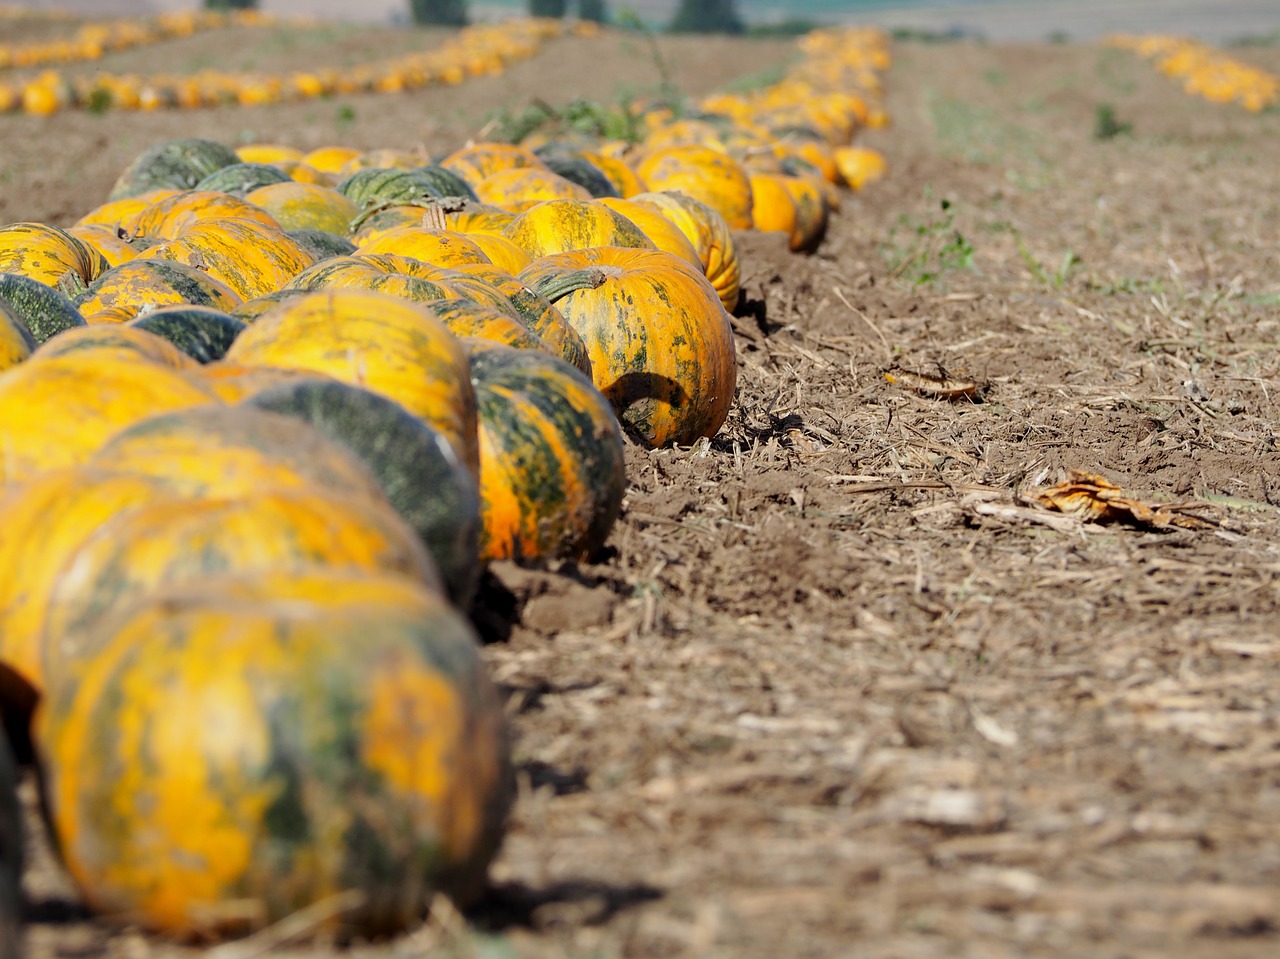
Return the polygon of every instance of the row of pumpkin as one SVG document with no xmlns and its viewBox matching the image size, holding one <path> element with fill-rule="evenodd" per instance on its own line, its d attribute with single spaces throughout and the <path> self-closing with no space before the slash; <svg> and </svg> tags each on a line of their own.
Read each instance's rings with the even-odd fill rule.
<svg viewBox="0 0 1280 959">
<path fill-rule="evenodd" d="M 1251 112 L 1260 112 L 1280 103 L 1280 77 L 1231 57 L 1219 50 L 1189 38 L 1165 35 L 1137 35 L 1121 34 L 1108 37 L 1104 42 L 1109 46 L 1133 51 L 1143 58 L 1152 60 L 1163 75 L 1182 81 L 1186 93 L 1200 96 L 1214 103 L 1235 103 Z"/>
<path fill-rule="evenodd" d="M 729 310 L 738 302 L 741 268 L 733 231 L 782 223 L 797 250 L 816 245 L 842 180 L 840 156 L 876 101 L 867 79 L 888 64 L 881 34 L 848 30 L 811 40 L 810 63 L 775 88 L 659 124 L 639 150 L 611 143 L 471 144 L 433 163 L 407 153 L 222 146 L 202 139 L 157 144 L 123 172 L 109 200 L 67 229 L 24 222 L 0 230 L 0 706 L 21 758 L 38 757 L 49 820 L 65 863 L 90 906 L 158 930 L 213 936 L 240 933 L 324 902 L 343 931 L 367 936 L 404 930 L 438 891 L 464 902 L 479 892 L 502 836 L 513 785 L 502 709 L 465 614 L 487 558 L 590 557 L 606 540 L 625 493 L 623 428 L 642 444 L 686 444 L 717 433 L 732 405 L 737 366 Z M 713 146 L 683 142 L 713 130 Z"/>
<path fill-rule="evenodd" d="M 569 33 L 592 34 L 599 28 L 593 23 L 543 18 L 518 18 L 502 22 L 466 27 L 440 45 L 427 50 L 342 68 L 334 67 L 283 73 L 204 70 L 188 74 L 117 74 L 99 70 L 91 74 L 69 75 L 51 68 L 26 81 L 0 82 L 0 113 L 19 111 L 48 116 L 64 109 L 124 110 L 189 109 L 233 104 L 251 106 L 353 93 L 395 93 L 440 85 L 456 85 L 473 76 L 499 74 L 512 62 L 533 56 L 546 40 Z"/>
<path fill-rule="evenodd" d="M 28 43 L 0 43 L 0 69 L 40 67 L 50 64 L 97 60 L 109 53 L 119 52 L 136 47 L 191 36 L 202 32 L 234 26 L 277 26 L 279 21 L 268 15 L 252 10 L 232 10 L 228 11 L 182 11 L 147 17 L 120 18 L 81 24 L 69 36 Z"/>
</svg>

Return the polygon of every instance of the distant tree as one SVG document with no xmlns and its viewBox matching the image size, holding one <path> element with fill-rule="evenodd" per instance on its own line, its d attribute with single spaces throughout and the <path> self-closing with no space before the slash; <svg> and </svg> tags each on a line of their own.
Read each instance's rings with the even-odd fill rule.
<svg viewBox="0 0 1280 959">
<path fill-rule="evenodd" d="M 410 0 L 411 15 L 414 23 L 424 25 L 462 26 L 468 24 L 467 0 Z"/>
<path fill-rule="evenodd" d="M 568 0 L 529 0 L 529 12 L 532 17 L 562 18 L 567 14 Z"/>
<path fill-rule="evenodd" d="M 683 33 L 724 33 L 739 34 L 744 32 L 745 26 L 737 11 L 734 0 L 681 0 L 674 18 L 669 27 L 670 32 Z"/>
<path fill-rule="evenodd" d="M 608 10 L 605 0 L 578 0 L 578 17 L 582 20 L 603 23 L 608 22 Z"/>
<path fill-rule="evenodd" d="M 208 10 L 256 9 L 259 7 L 259 0 L 204 0 L 204 8 Z"/>
</svg>

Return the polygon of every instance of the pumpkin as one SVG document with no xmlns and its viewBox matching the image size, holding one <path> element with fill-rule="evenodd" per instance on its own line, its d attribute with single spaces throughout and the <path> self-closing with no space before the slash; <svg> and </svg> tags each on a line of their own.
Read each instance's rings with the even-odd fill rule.
<svg viewBox="0 0 1280 959">
<path fill-rule="evenodd" d="M 351 222 L 359 213 L 358 207 L 334 188 L 286 180 L 256 188 L 245 195 L 245 201 L 265 210 L 285 231 L 305 229 L 320 230 L 339 235 L 345 234 Z"/>
<path fill-rule="evenodd" d="M 656 248 L 680 257 L 701 271 L 703 267 L 700 257 L 687 237 L 670 219 L 651 207 L 619 198 L 603 198 L 599 202 L 630 220 L 645 234 Z"/>
<path fill-rule="evenodd" d="M 270 214 L 246 200 L 223 192 L 209 191 L 187 191 L 173 194 L 154 203 L 123 224 L 121 228 L 134 237 L 156 242 L 178 239 L 189 229 L 204 221 L 232 218 L 253 220 L 265 226 L 274 227 L 279 226 Z"/>
<path fill-rule="evenodd" d="M 852 190 L 859 190 L 883 177 L 888 169 L 883 154 L 871 149 L 848 146 L 837 148 L 834 158 L 841 178 Z"/>
<path fill-rule="evenodd" d="M 476 183 L 474 187 L 477 198 L 482 202 L 519 212 L 546 200 L 557 199 L 570 199 L 591 200 L 591 194 L 587 189 L 543 167 L 544 166 L 501 170 Z"/>
<path fill-rule="evenodd" d="M 719 213 L 697 200 L 680 192 L 648 192 L 631 197 L 632 201 L 655 210 L 665 216 L 683 232 L 695 250 L 703 266 L 703 272 L 716 290 L 726 310 L 735 310 L 740 296 L 741 264 L 733 237 L 727 222 Z"/>
<path fill-rule="evenodd" d="M 84 538 L 63 552 L 50 580 L 46 563 L 44 580 L 23 575 L 25 586 L 5 620 L 7 628 L 34 631 L 46 693 L 75 680 L 96 651 L 92 647 L 94 624 L 124 606 L 168 586 L 186 583 L 194 585 L 226 573 L 241 576 L 321 569 L 349 569 L 392 572 L 410 577 L 434 590 L 443 590 L 439 574 L 415 533 L 384 501 L 345 499 L 324 490 L 303 488 L 284 490 L 266 488 L 225 498 L 155 500 L 136 504 L 82 530 Z"/>
<path fill-rule="evenodd" d="M 340 179 L 339 175 L 319 170 L 306 163 L 298 161 L 280 161 L 277 165 L 279 169 L 290 177 L 293 181 L 329 186 L 334 186 Z"/>
<path fill-rule="evenodd" d="M 585 151 L 581 154 L 607 177 L 614 189 L 616 196 L 626 198 L 647 190 L 647 186 L 631 166 L 619 157 L 596 151 Z"/>
<path fill-rule="evenodd" d="M 274 387 L 306 380 L 326 378 L 322 374 L 307 370 L 232 363 L 221 360 L 201 366 L 189 372 L 189 378 L 198 385 L 209 390 L 223 403 L 232 404 L 240 402 Z"/>
<path fill-rule="evenodd" d="M 691 145 L 674 145 L 649 152 L 637 165 L 636 172 L 652 191 L 679 191 L 702 202 L 722 215 L 731 229 L 747 230 L 752 227 L 752 196 L 750 180 L 742 165 L 730 156 L 705 146 Z"/>
<path fill-rule="evenodd" d="M 61 292 L 38 281 L 16 274 L 0 273 L 0 304 L 8 308 L 22 321 L 36 343 L 41 343 L 62 330 L 85 325 L 84 318 L 74 304 Z"/>
<path fill-rule="evenodd" d="M 376 205 L 355 218 L 348 234 L 353 244 L 353 249 L 356 244 L 362 245 L 391 231 L 407 227 L 420 227 L 423 223 L 424 207 L 416 204 L 404 204 L 382 207 Z"/>
<path fill-rule="evenodd" d="M 178 304 L 153 310 L 131 321 L 130 327 L 146 331 L 170 342 L 185 354 L 200 363 L 210 363 L 222 358 L 233 341 L 246 326 L 243 322 L 227 313 L 210 307 Z"/>
<path fill-rule="evenodd" d="M 184 378 L 180 372 L 135 358 L 103 357 L 87 351 L 74 355 L 29 360 L 0 375 L 0 484 L 23 482 L 41 472 L 84 462 L 116 432 L 156 413 L 213 402 L 214 394 Z"/>
<path fill-rule="evenodd" d="M 197 588 L 159 592 L 98 626 L 95 656 L 78 683 L 52 698 L 37 720 L 38 745 L 47 773 L 45 802 L 69 872 L 92 908 L 171 934 L 211 936 L 262 927 L 354 889 L 361 896 L 328 925 L 345 936 L 393 935 L 420 920 L 426 903 L 438 891 L 465 903 L 477 895 L 502 835 L 512 782 L 501 703 L 487 675 L 470 624 L 442 597 L 403 577 L 328 571 L 204 582 Z"/>
<path fill-rule="evenodd" d="M 347 163 L 360 156 L 361 151 L 351 148 L 335 146 L 315 148 L 300 158 L 301 162 L 321 172 L 333 174 L 339 173 Z"/>
<path fill-rule="evenodd" d="M 654 245 L 641 229 L 618 212 L 595 200 L 560 199 L 541 202 L 522 213 L 504 229 L 503 235 L 536 259 L 547 254 L 591 247 L 613 246 L 655 250 Z"/>
<path fill-rule="evenodd" d="M 147 254 L 153 258 L 171 260 L 198 268 L 230 288 L 243 300 L 279 289 L 293 277 L 312 264 L 312 257 L 279 227 L 237 217 L 204 219 L 184 230 L 179 237 L 150 249 Z"/>
<path fill-rule="evenodd" d="M 478 232 L 465 235 L 485 254 L 491 264 L 503 271 L 513 274 L 519 272 L 531 263 L 533 258 L 524 250 L 502 235 Z M 456 270 L 461 264 L 453 266 Z"/>
<path fill-rule="evenodd" d="M 467 263 L 491 263 L 490 259 L 479 246 L 464 234 L 446 230 L 429 229 L 418 226 L 410 226 L 388 231 L 360 246 L 358 251 L 363 254 L 388 253 L 412 258 L 431 265 L 448 268 Z"/>
<path fill-rule="evenodd" d="M 468 204 L 460 211 L 446 213 L 445 221 L 448 229 L 467 234 L 484 233 L 501 234 L 507 225 L 515 218 L 516 214 L 499 207 L 476 202 Z"/>
<path fill-rule="evenodd" d="M 100 360 L 110 356 L 125 360 L 134 359 L 177 370 L 189 368 L 195 365 L 195 361 L 166 339 L 144 329 L 113 324 L 102 324 L 69 329 L 49 339 L 37 349 L 33 357 L 42 361 L 56 357 L 79 356 Z"/>
<path fill-rule="evenodd" d="M 37 345 L 30 332 L 15 311 L 0 301 L 0 373 L 28 359 L 35 350 Z"/>
<path fill-rule="evenodd" d="M 0 539 L 0 700 L 4 705 L 6 726 L 20 754 L 28 751 L 27 731 L 31 710 L 46 688 L 43 657 L 40 646 L 46 602 L 53 585 L 66 574 L 68 558 L 93 532 L 117 516 L 158 501 L 164 494 L 154 482 L 140 476 L 116 476 L 84 468 L 63 468 L 11 489 L 0 500 L 0 517 L 7 535 Z"/>
<path fill-rule="evenodd" d="M 355 245 L 343 235 L 319 229 L 290 229 L 285 232 L 303 248 L 312 258 L 313 262 L 320 262 L 331 257 L 344 256 L 354 253 L 356 249 Z"/>
<path fill-rule="evenodd" d="M 120 235 L 117 228 L 104 224 L 85 224 L 68 227 L 66 232 L 102 256 L 110 268 L 138 257 L 138 250 Z"/>
<path fill-rule="evenodd" d="M 418 201 L 460 196 L 475 198 L 470 186 L 448 171 L 427 167 L 416 169 L 389 169 L 367 168 L 353 173 L 339 183 L 336 189 L 351 200 L 359 209 L 382 205 L 408 204 Z"/>
<path fill-rule="evenodd" d="M 131 220 L 139 213 L 156 202 L 181 191 L 173 189 L 157 189 L 135 196 L 109 201 L 98 206 L 83 216 L 76 222 L 76 226 L 93 225 L 104 225 L 114 229 Z"/>
<path fill-rule="evenodd" d="M 270 164 L 277 164 L 283 161 L 302 161 L 305 155 L 303 151 L 295 147 L 281 144 L 270 144 L 256 143 L 239 146 L 235 151 L 241 161 L 247 163 Z"/>
<path fill-rule="evenodd" d="M 554 153 L 539 154 L 544 163 L 549 169 L 563 177 L 585 188 L 593 198 L 620 196 L 619 192 L 612 182 L 598 166 L 579 154 L 574 155 Z"/>
<path fill-rule="evenodd" d="M 301 419 L 351 450 L 373 474 L 390 503 L 417 533 L 436 562 L 450 596 L 464 609 L 470 600 L 479 576 L 478 542 L 480 519 L 475 476 L 465 468 L 444 435 L 392 401 L 373 392 L 333 380 L 311 377 L 286 382 L 261 390 L 246 400 L 246 405 Z"/>
<path fill-rule="evenodd" d="M 460 148 L 441 160 L 437 165 L 454 173 L 474 189 L 483 180 L 496 172 L 525 168 L 545 168 L 543 161 L 534 153 L 520 146 L 500 143 L 479 143 Z"/>
<path fill-rule="evenodd" d="M 56 286 L 63 277 L 68 274 L 88 284 L 109 267 L 103 255 L 76 237 L 58 228 L 39 223 L 22 222 L 0 228 L 0 272 L 17 274 L 50 286 Z"/>
<path fill-rule="evenodd" d="M 478 340 L 467 343 L 479 417 L 481 514 L 483 522 L 482 555 L 489 559 L 586 558 L 598 551 L 620 512 L 625 486 L 624 443 L 612 406 L 586 376 L 559 358 Z"/>
<path fill-rule="evenodd" d="M 308 294 L 310 290 L 287 286 L 280 290 L 260 295 L 244 302 L 230 312 L 233 317 L 247 324 L 254 322 L 260 315 L 274 309 L 281 304 Z"/>
<path fill-rule="evenodd" d="M 158 189 L 190 190 L 201 180 L 218 169 L 240 162 L 234 150 L 214 141 L 200 138 L 187 138 L 158 143 L 149 147 L 133 160 L 121 174 L 109 195 L 110 201 L 133 197 Z"/>
<path fill-rule="evenodd" d="M 591 375 L 590 363 L 585 345 L 578 334 L 551 302 L 517 277 L 494 266 L 478 264 L 460 267 L 457 271 L 478 277 L 501 292 L 518 312 L 525 327 L 537 336 L 549 351 L 559 356 L 587 375 Z"/>
<path fill-rule="evenodd" d="M 523 323 L 489 306 L 464 298 L 452 298 L 425 302 L 421 305 L 442 321 L 453 335 L 460 338 L 474 338 L 503 343 L 514 348 L 551 352 L 546 344 Z"/>
<path fill-rule="evenodd" d="M 648 445 L 687 444 L 718 431 L 732 404 L 736 380 L 735 346 L 730 321 L 709 281 L 683 259 L 658 251 L 605 247 L 555 254 L 537 260 L 519 277 L 552 301 L 587 344 L 595 384 L 612 404 L 622 423 Z"/>
<path fill-rule="evenodd" d="M 259 317 L 234 343 L 226 355 L 230 362 L 306 369 L 324 373 L 344 382 L 368 388 L 395 401 L 442 432 L 473 475 L 479 458 L 476 446 L 474 397 L 463 347 L 441 322 L 421 306 L 387 295 L 360 290 L 328 289 L 285 303 Z"/>
<path fill-rule="evenodd" d="M 212 173 L 200 181 L 192 188 L 196 191 L 218 191 L 241 197 L 261 187 L 282 182 L 292 182 L 289 176 L 277 167 L 266 163 L 241 162 L 226 166 Z"/>
<path fill-rule="evenodd" d="M 148 256 L 137 258 L 106 271 L 75 298 L 74 306 L 86 318 L 95 323 L 125 323 L 145 310 L 172 304 L 194 304 L 222 310 L 233 310 L 241 301 L 241 297 L 229 287 L 208 273 L 193 266 L 171 260 Z"/>
</svg>

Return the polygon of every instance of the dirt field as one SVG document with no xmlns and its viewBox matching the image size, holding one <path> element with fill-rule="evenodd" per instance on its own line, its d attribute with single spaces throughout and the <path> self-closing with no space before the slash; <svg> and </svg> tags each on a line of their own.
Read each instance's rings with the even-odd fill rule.
<svg viewBox="0 0 1280 959">
<path fill-rule="evenodd" d="M 789 256 L 771 236 L 741 236 L 747 303 L 735 322 L 741 361 L 738 406 L 718 438 L 693 450 L 629 451 L 630 486 L 623 515 L 599 563 L 547 571 L 498 566 L 481 602 L 489 662 L 508 696 L 522 789 L 490 897 L 465 919 L 443 908 L 413 937 L 354 949 L 355 956 L 708 957 L 1271 957 L 1280 951 L 1280 246 L 1280 112 L 1255 115 L 1193 99 L 1132 55 L 1088 45 L 897 44 L 887 90 L 894 126 L 864 138 L 890 157 L 891 178 L 848 200 L 818 255 Z M 452 90 L 264 109 L 124 116 L 1 117 L 0 219 L 66 223 L 102 200 L 120 168 L 147 143 L 171 135 L 445 149 L 478 130 L 492 107 L 536 95 L 562 103 L 591 75 L 598 97 L 655 84 L 654 65 L 634 39 L 560 40 L 541 58 Z M 185 957 L 196 952 L 85 918 L 45 855 L 28 874 L 30 957 Z M 1090 524 L 1032 507 L 1030 496 L 1075 468 L 1101 474 L 1145 502 L 1194 500 L 1219 525 L 1197 530 Z M 337 30 L 285 40 L 222 34 L 129 55 L 147 68 L 193 56 L 301 64 L 321 49 L 354 59 L 373 54 L 375 36 Z M 696 94 L 787 58 L 789 45 L 663 40 L 677 83 Z M 882 375 L 893 366 L 978 381 L 978 394 L 952 401 L 914 393 Z M 263 943 L 216 956 L 328 954 L 315 943 L 284 951 Z M 1240 58 L 1280 72 L 1280 49 L 1236 50 Z M 1106 107 L 1126 133 L 1094 136 Z"/>
</svg>

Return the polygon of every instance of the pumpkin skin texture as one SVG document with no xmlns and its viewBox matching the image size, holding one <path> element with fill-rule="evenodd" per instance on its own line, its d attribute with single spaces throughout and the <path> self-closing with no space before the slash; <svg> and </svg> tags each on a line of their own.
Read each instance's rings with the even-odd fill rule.
<svg viewBox="0 0 1280 959">
<path fill-rule="evenodd" d="M 188 305 L 176 305 L 153 310 L 133 320 L 129 326 L 164 338 L 197 362 L 203 364 L 220 360 L 235 339 L 245 328 L 245 324 L 228 313 L 208 307 Z"/>
<path fill-rule="evenodd" d="M 251 407 L 216 405 L 154 416 L 118 433 L 89 460 L 91 468 L 146 477 L 173 496 L 189 498 L 231 497 L 265 489 L 319 488 L 353 500 L 386 500 L 376 479 L 349 449 L 295 419 Z"/>
<path fill-rule="evenodd" d="M 274 387 L 306 380 L 327 378 L 322 374 L 307 370 L 240 364 L 223 360 L 198 367 L 189 374 L 189 378 L 198 385 L 209 390 L 222 402 L 228 404 L 238 403 Z"/>
<path fill-rule="evenodd" d="M 245 196 L 246 201 L 264 210 L 286 231 L 303 230 L 320 230 L 340 235 L 346 234 L 352 221 L 360 213 L 356 204 L 332 188 L 287 180 L 254 189 Z"/>
<path fill-rule="evenodd" d="M 647 192 L 630 198 L 635 202 L 651 208 L 665 216 L 681 230 L 694 248 L 703 266 L 703 272 L 716 290 L 726 310 L 732 311 L 737 305 L 740 296 L 741 264 L 729 225 L 719 213 L 694 198 L 680 192 Z"/>
<path fill-rule="evenodd" d="M 466 205 L 464 209 L 455 213 L 446 213 L 446 228 L 459 232 L 470 234 L 479 232 L 501 234 L 507 225 L 515 218 L 516 214 L 492 205 L 475 203 Z"/>
<path fill-rule="evenodd" d="M 291 182 L 289 176 L 275 166 L 264 163 L 242 162 L 223 167 L 196 183 L 193 189 L 197 191 L 218 191 L 241 197 L 255 190 L 268 185 L 285 182 Z"/>
<path fill-rule="evenodd" d="M 110 268 L 133 259 L 139 255 L 138 250 L 118 234 L 116 228 L 102 224 L 88 224 L 69 227 L 66 232 L 103 256 Z"/>
<path fill-rule="evenodd" d="M 524 168 L 545 168 L 543 162 L 536 154 L 520 146 L 496 143 L 480 143 L 461 148 L 440 161 L 438 165 L 456 174 L 474 189 L 485 178 L 500 171 Z"/>
<path fill-rule="evenodd" d="M 145 309 L 177 304 L 193 304 L 228 311 L 239 305 L 242 299 L 235 291 L 203 270 L 167 259 L 159 259 L 148 256 L 135 259 L 108 270 L 74 299 L 74 305 L 85 318 L 96 323 L 125 323 L 135 318 Z"/>
<path fill-rule="evenodd" d="M 481 554 L 487 559 L 587 558 L 603 545 L 620 509 L 625 487 L 624 442 L 610 403 L 582 373 L 558 358 L 481 341 L 469 341 L 468 345 L 479 413 L 481 513 L 484 525 Z"/>
<path fill-rule="evenodd" d="M 5 724 L 16 747 L 25 742 L 31 710 L 46 687 L 40 643 L 47 596 L 66 568 L 68 558 L 98 529 L 116 517 L 163 499 L 163 491 L 146 477 L 113 475 L 81 467 L 72 467 L 48 473 L 0 497 L 0 518 L 5 522 L 6 536 L 0 540 L 0 697 L 5 715 Z"/>
<path fill-rule="evenodd" d="M 683 232 L 669 219 L 651 207 L 617 198 L 603 198 L 599 202 L 630 220 L 643 232 L 657 249 L 681 257 L 702 272 L 703 264 L 697 252 Z"/>
<path fill-rule="evenodd" d="M 100 652 L 75 688 L 51 700 L 38 721 L 38 743 L 48 773 L 45 797 L 68 869 L 91 907 L 176 936 L 236 934 L 271 923 L 345 890 L 360 890 L 365 898 L 330 926 L 339 935 L 369 937 L 396 933 L 419 920 L 425 904 L 437 890 L 465 903 L 477 894 L 502 835 L 512 783 L 502 705 L 485 673 L 471 626 L 442 597 L 400 577 L 334 573 L 209 582 L 196 591 L 161 592 L 101 625 Z"/>
<path fill-rule="evenodd" d="M 285 383 L 260 391 L 247 401 L 248 406 L 298 418 L 350 449 L 365 464 L 378 481 L 389 502 L 419 536 L 438 567 L 450 597 L 464 609 L 470 600 L 479 579 L 479 508 L 476 478 L 462 463 L 444 435 L 391 400 L 370 391 L 333 380 L 311 378 Z"/>
<path fill-rule="evenodd" d="M 360 290 L 328 289 L 289 302 L 259 317 L 233 344 L 226 357 L 231 362 L 313 370 L 371 390 L 397 402 L 443 433 L 473 475 L 478 466 L 474 399 L 464 349 L 442 322 L 418 305 L 387 295 Z"/>
<path fill-rule="evenodd" d="M 590 192 L 585 188 L 541 166 L 534 168 L 522 168 L 503 170 L 490 175 L 475 185 L 475 192 L 481 202 L 498 206 L 519 213 L 545 200 L 560 199 L 592 200 Z"/>
<path fill-rule="evenodd" d="M 551 302 L 517 277 L 494 266 L 475 265 L 459 267 L 459 271 L 478 277 L 499 290 L 520 314 L 523 324 L 541 340 L 548 350 L 562 358 L 590 377 L 591 367 L 585 344 L 578 334 Z"/>
<path fill-rule="evenodd" d="M 630 165 L 620 158 L 599 152 L 586 151 L 582 155 L 605 175 L 610 181 L 619 197 L 626 198 L 647 190 L 647 186 Z"/>
<path fill-rule="evenodd" d="M 63 555 L 58 576 L 29 590 L 28 601 L 34 606 L 42 675 L 48 692 L 76 679 L 93 657 L 93 625 L 111 613 L 158 590 L 182 584 L 197 585 L 222 575 L 248 576 L 325 569 L 346 569 L 390 572 L 408 577 L 435 591 L 444 590 L 439 573 L 417 536 L 386 503 L 370 500 L 343 501 L 338 495 L 317 489 L 259 490 L 227 498 L 149 502 L 115 515 L 89 533 L 79 545 Z M 8 621 L 15 624 L 22 607 Z"/>
<path fill-rule="evenodd" d="M 647 445 L 687 444 L 718 431 L 731 409 L 736 382 L 736 357 L 731 323 L 709 281 L 686 262 L 663 252 L 603 247 L 551 255 L 536 262 L 519 277 L 549 298 L 582 337 L 589 351 L 595 384 L 612 403 L 621 423 Z"/>
<path fill-rule="evenodd" d="M 214 402 L 213 393 L 187 380 L 180 372 L 135 358 L 102 357 L 86 351 L 76 355 L 29 360 L 0 375 L 0 484 L 24 482 L 41 472 L 84 462 L 115 433 L 154 414 Z"/>
<path fill-rule="evenodd" d="M 511 274 L 518 273 L 530 264 L 533 259 L 527 252 L 500 234 L 480 233 L 473 233 L 466 235 L 485 255 L 490 263 L 501 270 Z M 451 268 L 457 269 L 466 264 L 460 264 Z"/>
<path fill-rule="evenodd" d="M 834 158 L 841 179 L 853 190 L 860 191 L 868 185 L 882 178 L 886 174 L 887 164 L 883 155 L 873 149 L 845 146 L 836 149 Z"/>
<path fill-rule="evenodd" d="M 313 263 L 312 257 L 279 227 L 237 217 L 204 219 L 183 231 L 179 237 L 149 249 L 149 256 L 183 263 L 199 269 L 228 286 L 243 300 L 280 289 L 292 278 Z"/>
<path fill-rule="evenodd" d="M 241 162 L 233 150 L 214 141 L 196 138 L 190 138 L 157 143 L 143 151 L 121 174 L 109 195 L 109 201 L 138 196 L 157 189 L 191 190 L 202 179 L 220 168 Z"/>
<path fill-rule="evenodd" d="M 480 247 L 464 234 L 446 230 L 436 230 L 410 226 L 388 231 L 360 246 L 358 251 L 363 254 L 393 254 L 418 260 L 427 264 L 447 269 L 466 264 L 492 262 Z"/>
<path fill-rule="evenodd" d="M 42 344 L 33 356 L 40 360 L 68 356 L 84 356 L 95 359 L 111 356 L 126 361 L 132 359 L 150 363 L 176 370 L 188 369 L 196 365 L 195 361 L 164 338 L 142 329 L 114 324 L 104 324 L 69 329 Z"/>
<path fill-rule="evenodd" d="M 551 153 L 541 155 L 544 164 L 554 172 L 585 188 L 595 198 L 621 195 L 613 183 L 597 165 L 580 155 Z"/>
<path fill-rule="evenodd" d="M 109 267 L 103 255 L 74 236 L 58 228 L 39 223 L 23 222 L 0 227 L 0 272 L 17 274 L 50 286 L 56 286 L 64 275 L 70 274 L 87 285 Z"/>
<path fill-rule="evenodd" d="M 655 150 L 644 157 L 637 166 L 636 172 L 652 191 L 680 191 L 704 203 L 721 214 L 731 229 L 751 230 L 753 201 L 749 177 L 741 165 L 732 157 L 708 147 L 693 145 L 676 145 Z"/>
<path fill-rule="evenodd" d="M 104 225 L 114 229 L 131 220 L 139 213 L 156 202 L 181 191 L 173 189 L 157 189 L 139 195 L 106 202 L 96 207 L 77 221 L 76 226 L 93 225 Z"/>
<path fill-rule="evenodd" d="M 354 244 L 344 236 L 323 230 L 307 229 L 285 231 L 312 257 L 314 262 L 320 262 L 331 257 L 345 256 L 354 253 L 356 248 Z"/>
<path fill-rule="evenodd" d="M 25 324 L 13 310 L 0 301 L 0 373 L 28 359 L 36 349 L 36 344 Z"/>
<path fill-rule="evenodd" d="M 549 200 L 532 207 L 517 217 L 504 231 L 505 236 L 535 259 L 550 254 L 591 247 L 611 246 L 644 249 L 655 249 L 654 245 L 641 229 L 620 213 L 594 200 Z"/>
<path fill-rule="evenodd" d="M 551 352 L 545 343 L 521 322 L 488 306 L 466 299 L 457 298 L 432 301 L 420 304 L 442 321 L 455 337 L 481 339 L 505 344 L 513 348 Z"/>
<path fill-rule="evenodd" d="M 274 165 L 284 161 L 302 162 L 305 155 L 304 151 L 290 145 L 267 143 L 255 143 L 241 146 L 234 150 L 241 162 L 248 163 Z"/>
<path fill-rule="evenodd" d="M 58 290 L 21 275 L 0 273 L 0 303 L 11 309 L 25 325 L 38 345 L 62 330 L 85 325 L 84 318 L 72 302 Z"/>
<path fill-rule="evenodd" d="M 122 227 L 130 236 L 158 242 L 175 240 L 183 236 L 186 231 L 207 220 L 248 219 L 269 227 L 280 226 L 268 212 L 243 199 L 218 191 L 189 191 L 175 194 L 160 200 L 140 212 Z"/>
</svg>

